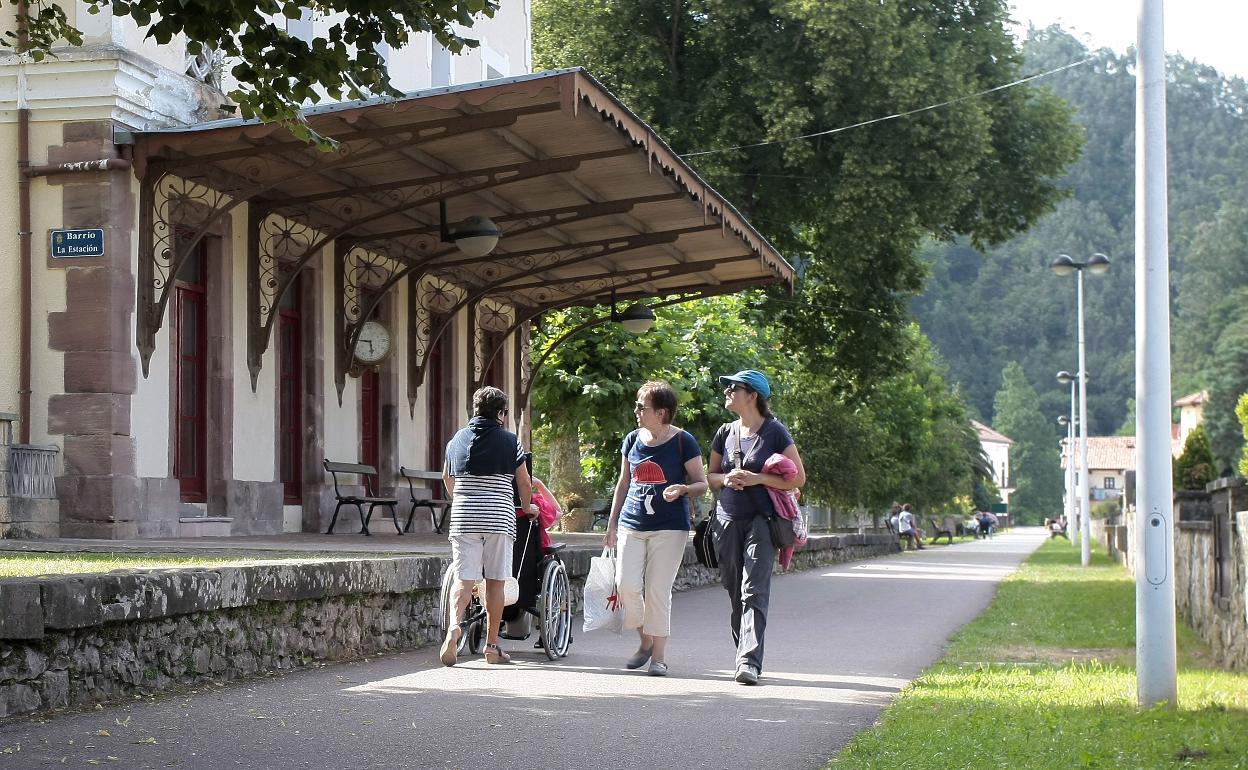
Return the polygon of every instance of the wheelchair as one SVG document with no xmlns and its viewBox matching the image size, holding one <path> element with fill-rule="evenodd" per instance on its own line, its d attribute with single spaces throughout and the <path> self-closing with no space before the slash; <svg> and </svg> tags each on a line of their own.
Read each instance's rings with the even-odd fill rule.
<svg viewBox="0 0 1248 770">
<path fill-rule="evenodd" d="M 521 599 L 506 609 L 504 616 L 514 618 L 506 621 L 500 635 L 507 639 L 526 639 L 530 634 L 531 619 L 538 625 L 540 647 L 551 661 L 565 657 L 572 642 L 572 597 L 568 572 L 559 553 L 566 545 L 558 543 L 547 549 L 536 561 L 538 584 L 536 595 L 524 596 L 525 579 L 521 579 Z M 480 582 L 474 588 L 460 625 L 461 633 L 457 652 L 477 654 L 485 646 L 487 621 L 484 599 L 484 583 Z M 442 634 L 448 630 L 454 609 L 450 599 L 455 580 L 448 565 L 441 582 L 439 612 Z M 524 566 L 517 561 L 513 566 L 518 578 Z M 529 537 L 536 539 L 536 532 L 530 531 Z"/>
</svg>

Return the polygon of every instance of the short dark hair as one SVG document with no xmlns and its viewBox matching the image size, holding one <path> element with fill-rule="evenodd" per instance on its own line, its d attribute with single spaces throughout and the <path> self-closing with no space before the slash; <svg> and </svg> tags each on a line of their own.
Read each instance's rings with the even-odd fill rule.
<svg viewBox="0 0 1248 770">
<path fill-rule="evenodd" d="M 648 394 L 650 398 L 650 405 L 654 410 L 662 409 L 666 411 L 665 424 L 669 424 L 674 421 L 677 411 L 677 397 L 671 385 L 665 381 L 649 381 L 642 385 L 637 392 L 637 398 L 643 401 Z"/>
<path fill-rule="evenodd" d="M 473 404 L 475 416 L 494 417 L 500 412 L 506 411 L 508 407 L 508 399 L 504 392 L 494 386 L 484 386 L 473 393 Z"/>
</svg>

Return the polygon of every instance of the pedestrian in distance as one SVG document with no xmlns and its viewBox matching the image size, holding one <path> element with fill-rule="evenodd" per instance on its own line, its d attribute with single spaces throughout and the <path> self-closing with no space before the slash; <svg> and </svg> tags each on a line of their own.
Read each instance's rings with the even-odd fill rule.
<svg viewBox="0 0 1248 770">
<path fill-rule="evenodd" d="M 532 497 L 531 481 L 525 463 L 525 453 L 515 434 L 505 430 L 508 407 L 506 395 L 498 388 L 487 386 L 477 390 L 473 396 L 474 415 L 466 426 L 455 434 L 446 447 L 443 481 L 452 501 L 450 515 L 451 569 L 456 577 L 451 596 L 454 613 L 440 651 L 440 658 L 443 665 L 452 666 L 457 662 L 457 645 L 463 630 L 459 626 L 477 581 L 484 579 L 487 620 L 487 638 L 484 653 L 487 664 L 508 664 L 512 658 L 499 647 L 499 633 L 504 603 L 504 584 L 512 574 L 512 551 L 517 532 L 516 510 L 529 511 Z"/>
<path fill-rule="evenodd" d="M 803 486 L 806 476 L 801 457 L 788 429 L 771 412 L 767 402 L 773 393 L 767 378 L 760 370 L 745 370 L 719 379 L 724 388 L 724 406 L 738 418 L 720 427 L 712 441 L 709 478 L 711 486 L 720 492 L 715 512 L 714 527 L 722 584 L 728 592 L 731 604 L 730 625 L 736 648 L 736 681 L 745 685 L 757 685 L 763 666 L 765 633 L 773 567 L 777 551 L 771 536 L 770 519 L 777 514 L 767 489 L 790 490 Z M 790 479 L 761 472 L 765 461 L 778 452 L 794 462 L 798 472 Z"/>
<path fill-rule="evenodd" d="M 681 564 L 692 525 L 691 500 L 705 493 L 708 488 L 699 445 L 692 435 L 673 424 L 677 411 L 677 396 L 668 382 L 647 382 L 637 391 L 634 412 L 638 427 L 624 439 L 619 472 L 603 547 L 617 548 L 616 573 L 617 590 L 623 612 L 623 629 L 637 629 L 640 647 L 626 662 L 627 669 L 638 669 L 649 663 L 648 674 L 663 677 L 669 672 L 664 656 L 670 631 L 673 584 Z"/>
</svg>

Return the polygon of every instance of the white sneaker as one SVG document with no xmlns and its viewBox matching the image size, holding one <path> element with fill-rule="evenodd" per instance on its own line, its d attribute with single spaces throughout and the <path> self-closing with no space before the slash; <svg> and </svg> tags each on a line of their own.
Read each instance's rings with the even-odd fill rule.
<svg viewBox="0 0 1248 770">
<path fill-rule="evenodd" d="M 735 681 L 744 685 L 757 685 L 759 678 L 758 670 L 754 667 L 750 665 L 742 665 L 736 670 Z"/>
</svg>

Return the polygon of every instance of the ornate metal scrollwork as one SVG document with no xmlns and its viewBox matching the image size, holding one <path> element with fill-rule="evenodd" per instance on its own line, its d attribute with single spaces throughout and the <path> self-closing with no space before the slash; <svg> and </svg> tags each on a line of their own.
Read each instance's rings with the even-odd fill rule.
<svg viewBox="0 0 1248 770">
<path fill-rule="evenodd" d="M 137 292 L 136 335 L 143 373 L 147 376 L 151 356 L 155 348 L 155 336 L 163 322 L 164 311 L 169 301 L 175 276 L 206 233 L 217 213 L 229 205 L 232 199 L 227 194 L 163 170 L 158 170 L 154 182 L 141 186 L 139 250 Z M 178 235 L 190 231 L 190 235 Z"/>
<path fill-rule="evenodd" d="M 313 253 L 321 234 L 306 223 L 306 218 L 294 214 L 285 216 L 269 212 L 257 206 L 252 206 L 250 210 L 247 289 L 248 297 L 248 365 L 253 393 L 256 389 L 263 355 L 267 347 L 279 303 Z"/>
<path fill-rule="evenodd" d="M 339 242 L 346 252 L 336 260 L 336 293 L 334 310 L 335 318 L 335 380 L 340 404 L 345 383 L 345 378 L 352 361 L 353 352 L 364 322 L 369 319 L 381 298 L 394 283 L 395 277 L 406 269 L 407 261 L 379 251 L 378 244 L 354 244 Z"/>
<path fill-rule="evenodd" d="M 504 345 L 517 311 L 515 307 L 495 297 L 486 297 L 472 304 L 470 316 L 472 323 L 471 331 L 472 335 L 473 376 L 470 391 L 480 387 L 484 384 L 483 380 L 498 352 Z"/>
<path fill-rule="evenodd" d="M 408 306 L 408 393 L 409 407 L 414 411 L 418 392 L 425 378 L 430 352 L 449 324 L 453 322 L 454 314 L 467 295 L 467 290 L 441 277 L 414 272 L 409 277 Z"/>
</svg>

